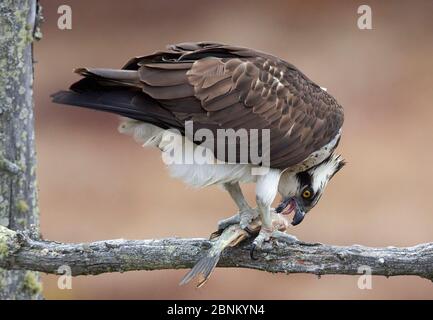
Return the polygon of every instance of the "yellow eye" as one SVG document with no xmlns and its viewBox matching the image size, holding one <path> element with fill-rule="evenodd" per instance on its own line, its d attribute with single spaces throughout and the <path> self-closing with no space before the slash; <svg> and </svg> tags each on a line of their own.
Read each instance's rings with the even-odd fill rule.
<svg viewBox="0 0 433 320">
<path fill-rule="evenodd" d="M 304 190 L 302 194 L 302 197 L 307 199 L 311 197 L 312 194 L 310 190 L 306 189 L 308 190 Z"/>
</svg>

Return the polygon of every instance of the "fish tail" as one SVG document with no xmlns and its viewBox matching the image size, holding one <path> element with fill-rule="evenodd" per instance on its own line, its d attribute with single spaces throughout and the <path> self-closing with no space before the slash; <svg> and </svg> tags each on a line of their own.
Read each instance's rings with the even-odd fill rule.
<svg viewBox="0 0 433 320">
<path fill-rule="evenodd" d="M 200 259 L 194 266 L 182 279 L 178 285 L 182 285 L 186 284 L 196 277 L 199 277 L 199 281 L 196 287 L 201 287 L 208 279 L 215 268 L 218 262 L 220 257 L 220 253 L 217 253 L 213 255 L 207 255 Z"/>
</svg>

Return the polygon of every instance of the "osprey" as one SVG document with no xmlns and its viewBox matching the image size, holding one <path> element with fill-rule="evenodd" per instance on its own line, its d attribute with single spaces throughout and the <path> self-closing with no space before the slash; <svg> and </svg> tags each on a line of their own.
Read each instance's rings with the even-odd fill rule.
<svg viewBox="0 0 433 320">
<path fill-rule="evenodd" d="M 293 225 L 300 224 L 307 212 L 317 204 L 327 183 L 345 164 L 343 158 L 333 153 L 339 142 L 344 117 L 342 108 L 332 96 L 308 78 L 295 66 L 272 55 L 251 49 L 215 43 L 202 42 L 171 45 L 165 50 L 132 59 L 121 69 L 81 68 L 74 70 L 84 78 L 72 85 L 69 91 L 61 91 L 53 95 L 53 102 L 111 112 L 126 117 L 119 128 L 120 132 L 131 135 L 143 145 L 158 147 L 166 157 L 172 154 L 174 149 L 183 145 L 189 145 L 185 152 L 194 153 L 212 150 L 211 159 L 220 161 L 202 163 L 175 161 L 168 164 L 171 174 L 190 185 L 200 187 L 212 185 L 219 185 L 226 189 L 240 210 L 237 215 L 219 222 L 219 230 L 238 222 L 246 230 L 250 223 L 259 216 L 263 225 L 253 245 L 259 247 L 271 238 L 276 238 L 291 242 L 296 241 L 295 237 L 273 229 L 271 205 L 278 193 L 283 197 L 275 212 L 283 214 L 294 212 Z M 218 137 L 218 130 L 243 130 L 252 143 L 247 147 L 248 156 L 241 162 L 242 154 L 237 150 L 234 158 L 228 160 L 227 153 L 217 151 L 228 148 L 219 141 L 203 141 L 203 137 L 197 138 L 194 134 L 204 129 Z M 252 208 L 244 198 L 239 183 L 256 182 L 256 208 Z M 260 150 L 261 160 L 254 162 L 249 152 L 253 147 Z M 252 139 L 252 130 L 267 130 L 268 136 Z M 187 135 L 187 123 L 193 123 L 192 135 Z M 230 145 L 241 148 L 244 144 L 236 139 Z M 181 139 L 166 138 L 172 134 Z M 266 169 L 259 174 L 253 169 Z M 262 159 L 265 154 L 268 160 L 266 164 Z"/>
</svg>

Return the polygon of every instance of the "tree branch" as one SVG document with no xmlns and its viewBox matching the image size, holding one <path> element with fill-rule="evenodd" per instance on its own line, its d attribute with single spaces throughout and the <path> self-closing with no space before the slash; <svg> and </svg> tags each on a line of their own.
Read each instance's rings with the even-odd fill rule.
<svg viewBox="0 0 433 320">
<path fill-rule="evenodd" d="M 136 270 L 150 270 L 191 268 L 211 245 L 210 240 L 170 238 L 158 240 L 111 240 L 88 243 L 70 244 L 34 239 L 28 232 L 14 231 L 0 226 L 0 267 L 8 269 L 24 269 L 56 274 L 60 266 L 65 265 L 70 267 L 73 275 L 93 275 L 110 272 L 122 272 Z M 433 243 L 420 244 L 412 247 L 396 247 L 374 248 L 357 245 L 349 246 L 339 246 L 302 243 L 294 245 L 279 243 L 267 244 L 261 252 L 257 252 L 258 261 L 251 260 L 249 254 L 251 243 L 248 239 L 235 248 L 228 248 L 224 251 L 218 264 L 219 267 L 242 267 L 272 272 L 293 273 L 307 273 L 319 275 L 332 274 L 342 274 L 351 275 L 360 274 L 358 267 L 369 266 L 373 275 L 393 276 L 400 275 L 414 275 L 433 280 Z"/>
</svg>

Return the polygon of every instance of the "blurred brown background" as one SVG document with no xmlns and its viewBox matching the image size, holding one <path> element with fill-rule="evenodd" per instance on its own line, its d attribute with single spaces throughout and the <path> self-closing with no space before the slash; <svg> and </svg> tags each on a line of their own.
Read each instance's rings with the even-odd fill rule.
<svg viewBox="0 0 433 320">
<path fill-rule="evenodd" d="M 339 149 L 349 163 L 333 180 L 321 201 L 302 224 L 290 230 L 302 240 L 347 245 L 356 243 L 373 246 L 408 246 L 433 240 L 432 166 L 433 112 L 433 1 L 369 1 L 373 14 L 373 30 L 358 30 L 357 25 L 357 8 L 365 1 L 131 1 L 42 0 L 46 21 L 43 27 L 44 39 L 35 45 L 36 65 L 35 83 L 38 168 L 42 232 L 47 239 L 78 242 L 117 238 L 144 239 L 174 236 L 189 237 L 206 237 L 215 229 L 217 220 L 235 213 L 235 207 L 227 194 L 215 188 L 194 190 L 169 177 L 156 150 L 142 148 L 127 137 L 117 134 L 117 116 L 51 104 L 49 94 L 67 87 L 78 78 L 71 71 L 77 66 L 120 67 L 131 57 L 152 52 L 170 43 L 209 40 L 251 47 L 272 53 L 296 65 L 311 78 L 330 92 L 345 108 L 344 134 Z M 178 282 L 186 271 L 146 271 L 73 278 L 73 290 L 58 290 L 56 276 L 43 276 L 46 298 L 58 299 L 88 298 L 166 298 L 195 299 L 214 298 L 263 299 L 344 298 L 433 298 L 433 283 L 415 277 L 373 278 L 373 290 L 359 290 L 356 276 L 324 276 L 320 280 L 311 275 L 278 275 L 243 269 L 217 269 L 206 286 L 198 290 L 191 286 L 178 288 Z M 57 28 L 57 7 L 69 3 L 73 11 L 73 30 L 63 32 Z M 245 189 L 250 200 L 254 200 L 254 188 L 250 185 Z"/>
</svg>

